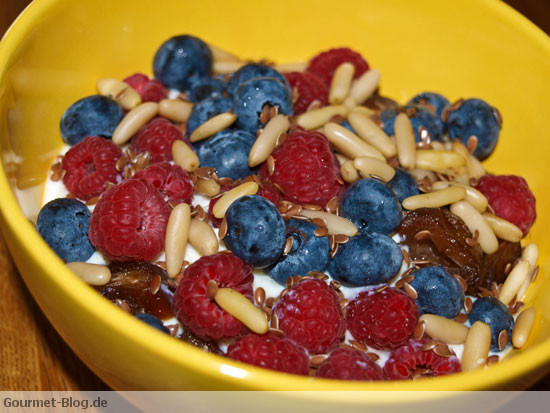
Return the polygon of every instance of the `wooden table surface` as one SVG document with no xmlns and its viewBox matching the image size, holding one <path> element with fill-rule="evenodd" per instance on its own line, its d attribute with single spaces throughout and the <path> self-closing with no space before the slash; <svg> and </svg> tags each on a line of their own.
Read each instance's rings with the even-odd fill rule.
<svg viewBox="0 0 550 413">
<path fill-rule="evenodd" d="M 67 346 L 40 311 L 23 282 L 7 250 L 4 240 L 0 235 L 0 390 L 109 390 L 108 386 L 90 371 Z M 507 1 L 530 18 L 548 33 L 550 33 L 550 0 L 511 0 Z M 4 32 L 12 21 L 28 2 L 28 0 L 2 0 L 0 6 L 0 34 Z M 550 390 L 550 374 L 531 389 L 535 390 Z"/>
</svg>

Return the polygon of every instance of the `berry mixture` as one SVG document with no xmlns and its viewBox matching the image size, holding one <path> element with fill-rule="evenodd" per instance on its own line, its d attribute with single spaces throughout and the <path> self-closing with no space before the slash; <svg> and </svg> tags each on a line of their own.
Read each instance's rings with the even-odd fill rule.
<svg viewBox="0 0 550 413">
<path fill-rule="evenodd" d="M 152 58 L 151 74 L 137 73 L 119 81 L 101 82 L 103 89 L 68 105 L 60 120 L 60 136 L 68 146 L 52 166 L 44 203 L 35 226 L 43 238 L 76 274 L 91 263 L 99 264 L 102 276 L 86 278 L 103 297 L 158 331 L 209 352 L 220 354 L 237 361 L 285 373 L 331 379 L 363 381 L 404 380 L 471 370 L 497 362 L 519 341 L 512 340 L 527 288 L 537 273 L 538 247 L 523 240 L 536 220 L 535 197 L 522 176 L 488 174 L 480 162 L 495 150 L 503 121 L 497 109 L 477 96 L 452 102 L 440 93 L 421 91 L 403 104 L 383 95 L 379 84 L 369 96 L 360 90 L 363 79 L 379 78 L 359 52 L 345 47 L 323 51 L 287 72 L 267 62 L 226 62 L 232 71 L 216 73 L 213 55 L 207 42 L 192 35 L 176 35 L 163 43 Z M 475 323 L 485 323 L 485 337 L 477 337 L 489 351 L 473 360 L 465 343 Z M 342 91 L 342 76 L 353 77 L 353 82 Z"/>
</svg>

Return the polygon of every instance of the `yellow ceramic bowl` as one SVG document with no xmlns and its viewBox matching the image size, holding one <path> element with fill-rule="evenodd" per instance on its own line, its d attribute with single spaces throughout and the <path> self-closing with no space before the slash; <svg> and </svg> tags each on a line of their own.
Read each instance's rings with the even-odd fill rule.
<svg viewBox="0 0 550 413">
<path fill-rule="evenodd" d="M 550 40 L 530 22 L 504 4 L 496 1 L 464 0 L 442 2 L 438 0 L 345 0 L 336 2 L 316 0 L 239 1 L 123 0 L 37 0 L 23 13 L 3 39 L 0 49 L 0 133 L 3 170 L 0 175 L 1 223 L 8 246 L 32 294 L 60 334 L 89 367 L 115 389 L 170 389 L 373 390 L 454 390 L 523 387 L 547 369 L 550 357 L 550 238 L 545 236 L 550 223 L 550 182 L 544 174 L 548 153 L 548 121 L 550 114 Z M 491 171 L 524 175 L 537 197 L 538 220 L 527 241 L 537 242 L 541 251 L 541 273 L 528 292 L 527 304 L 538 308 L 537 323 L 525 350 L 515 351 L 509 359 L 483 371 L 406 383 L 355 383 L 318 380 L 280 374 L 236 363 L 201 351 L 155 331 L 114 307 L 71 274 L 42 240 L 29 220 L 36 216 L 48 168 L 62 145 L 58 122 L 64 110 L 77 99 L 95 93 L 95 80 L 101 77 L 122 77 L 137 71 L 151 73 L 152 58 L 159 45 L 174 34 L 190 33 L 248 59 L 270 58 L 282 63 L 304 60 L 329 47 L 348 46 L 360 51 L 373 67 L 381 69 L 383 93 L 403 102 L 421 90 L 439 91 L 452 100 L 462 97 L 481 97 L 500 109 L 505 122 L 497 149 L 485 166 Z M 347 396 L 318 393 L 301 393 L 286 397 L 309 406 L 338 404 L 399 403 L 410 401 L 410 396 L 391 397 L 362 393 Z"/>
</svg>

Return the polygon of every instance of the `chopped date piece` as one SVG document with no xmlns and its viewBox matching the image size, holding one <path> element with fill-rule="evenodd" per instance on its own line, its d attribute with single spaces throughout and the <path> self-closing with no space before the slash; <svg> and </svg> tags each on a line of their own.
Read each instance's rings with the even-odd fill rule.
<svg viewBox="0 0 550 413">
<path fill-rule="evenodd" d="M 495 253 L 488 255 L 484 255 L 479 280 L 478 287 L 490 289 L 493 281 L 499 284 L 504 282 L 515 261 L 521 257 L 522 250 L 520 242 L 512 243 L 514 242 L 501 241 L 499 247 Z"/>
<path fill-rule="evenodd" d="M 479 246 L 467 241 L 474 237 L 461 219 L 444 208 L 421 208 L 406 213 L 397 231 L 402 239 L 401 244 L 409 247 L 409 255 L 411 260 L 426 260 L 432 265 L 441 265 L 452 275 L 456 274 L 462 277 L 468 284 L 467 294 L 476 294 L 480 278 L 483 253 Z M 423 236 L 414 236 L 422 231 Z"/>
<path fill-rule="evenodd" d="M 160 277 L 161 284 L 167 277 L 166 272 L 158 266 L 144 262 L 132 262 L 118 263 L 114 262 L 109 265 L 112 274 L 110 282 L 103 286 L 95 287 L 98 292 L 106 298 L 113 301 L 118 299 L 123 300 L 127 303 L 132 313 L 135 314 L 142 310 L 146 313 L 151 314 L 162 320 L 171 319 L 174 315 L 172 309 L 172 295 L 165 289 L 159 287 L 158 281 Z"/>
</svg>

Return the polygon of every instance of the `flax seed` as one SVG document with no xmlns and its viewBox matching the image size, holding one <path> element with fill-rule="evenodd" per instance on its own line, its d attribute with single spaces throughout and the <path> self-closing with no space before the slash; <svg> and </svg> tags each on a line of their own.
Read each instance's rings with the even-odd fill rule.
<svg viewBox="0 0 550 413">
<path fill-rule="evenodd" d="M 288 255 L 288 254 L 292 249 L 293 241 L 293 237 L 289 237 L 287 238 L 286 238 L 283 250 L 283 255 Z"/>
<path fill-rule="evenodd" d="M 405 293 L 411 297 L 411 298 L 416 299 L 418 298 L 418 294 L 414 288 L 409 284 L 405 282 L 403 285 L 403 289 Z"/>
<path fill-rule="evenodd" d="M 263 306 L 265 302 L 266 295 L 265 291 L 261 286 L 254 291 L 254 297 L 255 301 L 259 306 Z"/>
<path fill-rule="evenodd" d="M 358 341 L 354 340 L 349 340 L 349 343 L 358 350 L 362 351 L 366 351 L 367 350 L 367 346 L 364 344 Z"/>
<path fill-rule="evenodd" d="M 321 228 L 316 228 L 314 231 L 314 235 L 317 237 L 323 237 L 328 235 L 328 231 L 329 232 L 327 227 L 319 227 Z"/>
<path fill-rule="evenodd" d="M 220 238 L 220 239 L 224 239 L 227 234 L 227 222 L 224 216 L 220 225 L 218 234 Z"/>
<path fill-rule="evenodd" d="M 319 354 L 312 356 L 310 360 L 311 365 L 316 366 L 318 366 L 324 362 L 328 357 L 328 355 L 326 354 Z"/>
<path fill-rule="evenodd" d="M 420 350 L 425 351 L 429 351 L 435 348 L 440 342 L 436 340 L 429 340 L 421 346 Z"/>
<path fill-rule="evenodd" d="M 503 330 L 499 333 L 498 338 L 498 346 L 500 351 L 501 351 L 507 346 L 509 339 L 508 332 L 505 330 Z"/>
<path fill-rule="evenodd" d="M 424 336 L 425 331 L 426 327 L 426 322 L 422 320 L 420 320 L 417 324 L 414 331 L 413 336 L 413 337 L 415 340 L 419 340 L 423 338 Z"/>
</svg>

